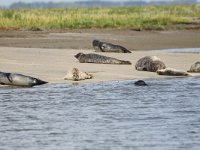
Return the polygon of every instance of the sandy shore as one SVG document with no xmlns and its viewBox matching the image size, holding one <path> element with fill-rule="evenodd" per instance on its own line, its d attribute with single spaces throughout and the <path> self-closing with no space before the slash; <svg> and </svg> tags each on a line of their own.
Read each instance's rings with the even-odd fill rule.
<svg viewBox="0 0 200 150">
<path fill-rule="evenodd" d="M 136 71 L 134 66 L 137 60 L 142 57 L 148 55 L 153 56 L 157 56 L 163 60 L 168 67 L 169 67 L 187 71 L 193 63 L 200 60 L 200 56 L 199 53 L 174 53 L 146 51 L 141 50 L 180 48 L 191 48 L 200 47 L 200 30 L 168 31 L 145 31 L 139 32 L 127 30 L 82 30 L 80 31 L 73 31 L 61 33 L 53 32 L 41 32 L 19 31 L 0 31 L 0 71 L 9 72 L 16 72 L 40 78 L 40 79 L 45 80 L 51 83 L 57 83 L 72 82 L 62 79 L 70 68 L 76 67 L 83 71 L 93 74 L 94 79 L 82 81 L 80 82 L 94 82 L 116 80 L 142 79 L 153 78 L 163 78 L 167 76 L 160 76 L 155 73 Z M 107 53 L 97 53 L 107 56 L 113 57 L 124 60 L 128 60 L 132 62 L 132 65 L 91 64 L 81 63 L 73 56 L 79 52 L 90 53 L 95 53 L 91 46 L 91 41 L 94 39 L 98 39 L 114 43 L 120 44 L 133 51 L 131 54 Z M 194 76 L 200 76 L 197 72 L 196 74 L 191 74 Z"/>
<path fill-rule="evenodd" d="M 0 65 L 1 71 L 10 72 L 16 72 L 40 78 L 47 81 L 51 83 L 57 83 L 72 82 L 63 80 L 63 78 L 68 70 L 73 67 L 76 67 L 83 71 L 93 74 L 94 79 L 86 80 L 80 82 L 94 82 L 116 80 L 144 79 L 151 78 L 163 78 L 167 76 L 160 76 L 155 73 L 150 72 L 136 71 L 134 67 L 137 60 L 142 57 L 148 55 L 152 56 L 153 55 L 157 56 L 163 60 L 168 67 L 184 70 L 188 70 L 193 63 L 199 60 L 199 53 L 168 53 L 164 52 L 136 51 L 130 54 L 108 53 L 100 53 L 100 54 L 113 57 L 120 59 L 126 60 L 130 60 L 132 63 L 132 65 L 121 65 L 101 64 L 97 64 L 79 63 L 77 59 L 73 56 L 79 52 L 89 53 L 93 53 L 93 50 L 75 50 L 65 49 L 67 50 L 59 49 L 52 49 L 30 48 L 12 48 L 0 47 Z M 200 75 L 196 73 L 191 75 L 195 76 Z"/>
</svg>

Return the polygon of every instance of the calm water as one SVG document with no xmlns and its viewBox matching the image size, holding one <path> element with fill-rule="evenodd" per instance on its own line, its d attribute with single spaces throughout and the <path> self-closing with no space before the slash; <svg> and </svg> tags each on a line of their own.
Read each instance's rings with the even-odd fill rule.
<svg viewBox="0 0 200 150">
<path fill-rule="evenodd" d="M 72 150 L 70 149 L 83 150 L 87 149 L 96 150 L 129 150 L 127 149 L 141 150 L 200 150 L 200 78 L 193 78 L 177 78 L 161 80 L 146 80 L 149 86 L 145 87 L 138 87 L 134 85 L 134 81 L 115 81 L 103 83 L 80 84 L 76 85 L 68 84 L 49 84 L 42 86 L 31 88 L 0 88 L 0 150 L 34 150 L 38 149 L 57 150 Z"/>
</svg>

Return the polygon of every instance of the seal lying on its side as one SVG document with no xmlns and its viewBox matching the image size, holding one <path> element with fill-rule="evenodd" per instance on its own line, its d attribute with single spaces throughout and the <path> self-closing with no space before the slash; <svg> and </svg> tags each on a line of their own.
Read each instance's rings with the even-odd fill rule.
<svg viewBox="0 0 200 150">
<path fill-rule="evenodd" d="M 110 43 L 102 42 L 98 40 L 93 40 L 92 45 L 94 49 L 98 52 L 100 51 L 101 52 L 109 52 L 124 53 L 131 53 L 131 51 L 130 51 L 124 47 L 119 45 L 115 45 Z"/>
<path fill-rule="evenodd" d="M 167 68 L 165 69 L 157 70 L 157 74 L 161 75 L 176 76 L 188 76 L 190 75 L 186 72 L 179 70 L 178 70 L 171 68 Z"/>
<path fill-rule="evenodd" d="M 193 73 L 197 72 L 195 73 L 200 73 L 200 62 L 199 61 L 197 62 L 191 66 L 190 70 L 186 71 L 189 72 L 195 72 Z"/>
<path fill-rule="evenodd" d="M 66 80 L 70 80 L 77 81 L 82 80 L 94 78 L 93 77 L 92 75 L 85 72 L 80 71 L 78 68 L 73 68 L 69 70 L 64 78 Z"/>
<path fill-rule="evenodd" d="M 48 83 L 48 82 L 40 80 L 40 79 L 35 78 L 28 76 L 27 76 L 20 74 L 14 73 L 10 73 L 0 72 L 0 84 L 3 85 L 19 86 L 30 87 L 38 85 L 40 85 Z"/>
<path fill-rule="evenodd" d="M 91 53 L 89 54 L 79 53 L 74 56 L 74 57 L 78 59 L 80 63 L 91 63 L 106 64 L 125 64 L 130 65 L 131 63 L 132 62 L 128 61 L 121 60 L 114 58 L 100 55 Z"/>
<path fill-rule="evenodd" d="M 139 71 L 145 71 L 156 72 L 158 70 L 166 68 L 165 64 L 157 57 L 155 56 L 147 56 L 145 57 L 144 57 L 138 60 L 135 66 L 135 69 Z"/>
</svg>

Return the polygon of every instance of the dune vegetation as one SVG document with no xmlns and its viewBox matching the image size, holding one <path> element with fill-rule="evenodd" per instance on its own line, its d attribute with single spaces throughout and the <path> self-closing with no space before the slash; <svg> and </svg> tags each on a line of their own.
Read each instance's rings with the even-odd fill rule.
<svg viewBox="0 0 200 150">
<path fill-rule="evenodd" d="M 4 9 L 0 10 L 0 29 L 25 29 L 36 30 L 43 29 L 41 30 L 58 29 L 66 29 L 89 28 L 121 28 L 144 29 L 166 29 L 166 27 L 171 25 L 186 24 L 196 21 L 200 21 L 200 3 L 195 5 L 185 5 L 163 6 L 150 6 L 130 7 L 126 7 L 92 8 L 71 8 L 47 9 Z"/>
</svg>

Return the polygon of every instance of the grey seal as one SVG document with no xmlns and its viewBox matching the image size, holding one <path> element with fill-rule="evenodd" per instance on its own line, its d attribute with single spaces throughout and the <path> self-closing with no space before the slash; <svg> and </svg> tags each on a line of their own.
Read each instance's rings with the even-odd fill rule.
<svg viewBox="0 0 200 150">
<path fill-rule="evenodd" d="M 120 60 L 115 58 L 105 56 L 91 53 L 89 54 L 79 53 L 74 56 L 74 57 L 78 59 L 80 63 L 90 63 L 105 64 L 124 64 L 131 65 L 131 62 L 129 61 Z"/>
<path fill-rule="evenodd" d="M 158 57 L 154 56 L 146 56 L 140 59 L 136 62 L 135 69 L 139 71 L 145 71 L 156 72 L 158 70 L 166 68 L 165 64 L 163 64 L 165 63 L 161 61 Z"/>
<path fill-rule="evenodd" d="M 33 77 L 20 74 L 16 73 L 12 73 L 0 72 L 0 84 L 3 85 L 19 86 L 30 87 L 37 86 L 35 85 L 40 85 L 48 83 L 49 82 L 43 81 L 41 80 Z"/>
<path fill-rule="evenodd" d="M 146 81 L 140 80 L 136 81 L 134 84 L 137 86 L 146 86 L 148 85 L 144 82 Z"/>
<path fill-rule="evenodd" d="M 77 81 L 81 80 L 90 79 L 94 77 L 90 74 L 89 73 L 80 71 L 78 68 L 73 68 L 69 70 L 64 78 L 66 80 L 70 80 Z"/>
<path fill-rule="evenodd" d="M 199 61 L 195 63 L 189 68 L 191 69 L 186 72 L 200 73 L 200 61 Z"/>
<path fill-rule="evenodd" d="M 176 76 L 189 76 L 189 74 L 187 72 L 175 69 L 171 68 L 164 68 L 166 69 L 157 70 L 157 74 L 161 75 Z"/>
<path fill-rule="evenodd" d="M 101 52 L 108 52 L 123 53 L 131 53 L 131 51 L 130 51 L 124 47 L 120 45 L 117 45 L 105 42 L 102 42 L 98 40 L 93 40 L 92 45 L 94 49 L 98 52 L 100 51 Z"/>
</svg>

